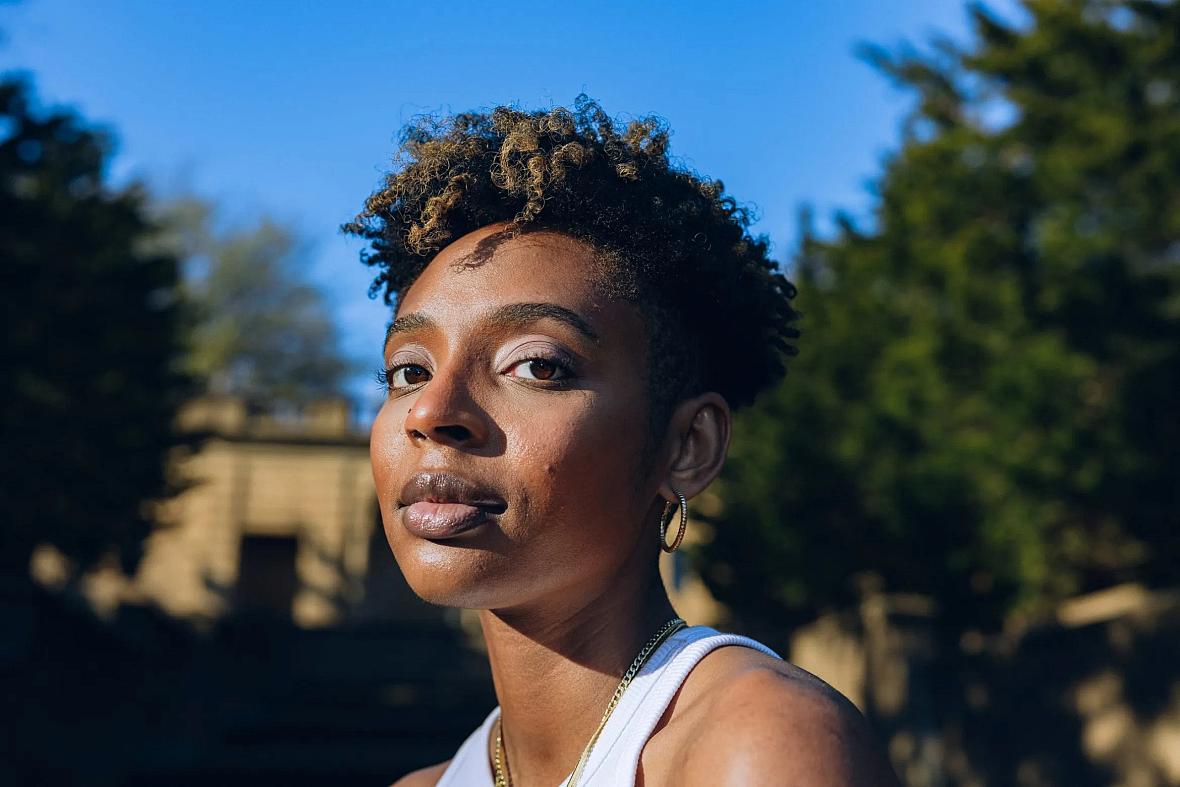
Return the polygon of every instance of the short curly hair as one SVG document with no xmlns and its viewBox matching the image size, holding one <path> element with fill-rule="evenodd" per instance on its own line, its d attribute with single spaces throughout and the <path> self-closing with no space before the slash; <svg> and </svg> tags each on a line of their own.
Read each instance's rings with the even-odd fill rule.
<svg viewBox="0 0 1180 787">
<path fill-rule="evenodd" d="M 656 117 L 643 117 L 624 124 L 609 117 L 596 102 L 580 95 L 573 108 L 530 112 L 508 107 L 441 118 L 421 117 L 403 129 L 393 171 L 344 231 L 370 242 L 361 259 L 380 271 L 370 287 L 371 298 L 383 290 L 386 303 L 393 304 L 447 243 L 489 224 L 506 223 L 510 234 L 548 228 L 588 242 L 611 265 L 616 294 L 637 302 L 646 321 L 649 339 L 648 377 L 654 427 L 664 427 L 677 401 L 708 389 L 722 394 L 733 409 L 744 406 L 785 374 L 785 357 L 795 353 L 795 289 L 769 256 L 768 238 L 749 234 L 750 214 L 725 193 L 722 182 L 703 178 L 668 158 L 668 127 Z"/>
</svg>

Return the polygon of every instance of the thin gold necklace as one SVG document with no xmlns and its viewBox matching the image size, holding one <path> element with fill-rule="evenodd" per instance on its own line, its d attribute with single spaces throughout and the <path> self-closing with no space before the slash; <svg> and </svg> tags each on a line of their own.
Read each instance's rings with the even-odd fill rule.
<svg viewBox="0 0 1180 787">
<path fill-rule="evenodd" d="M 650 657 L 667 638 L 686 625 L 684 620 L 678 617 L 666 622 L 643 647 L 623 676 L 614 693 L 599 724 L 582 753 L 576 766 L 564 787 L 575 787 L 589 759 L 592 750 L 611 714 L 618 704 L 623 694 L 635 676 Z M 494 764 L 495 787 L 513 787 L 503 741 L 502 716 L 497 718 Z"/>
</svg>

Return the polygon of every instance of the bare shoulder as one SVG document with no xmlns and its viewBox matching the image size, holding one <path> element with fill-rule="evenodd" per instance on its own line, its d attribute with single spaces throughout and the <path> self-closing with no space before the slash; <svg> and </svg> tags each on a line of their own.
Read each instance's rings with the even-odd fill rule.
<svg viewBox="0 0 1180 787">
<path fill-rule="evenodd" d="M 892 787 L 898 783 L 864 717 L 846 698 L 819 678 L 793 665 L 748 648 L 726 646 L 705 657 L 686 680 L 678 702 L 684 702 L 677 738 L 686 746 L 681 752 L 684 769 L 677 784 L 727 785 L 791 784 L 801 787 L 834 787 L 853 784 Z"/>
<path fill-rule="evenodd" d="M 395 782 L 390 787 L 433 787 L 438 783 L 449 764 L 450 760 L 411 772 Z"/>
</svg>

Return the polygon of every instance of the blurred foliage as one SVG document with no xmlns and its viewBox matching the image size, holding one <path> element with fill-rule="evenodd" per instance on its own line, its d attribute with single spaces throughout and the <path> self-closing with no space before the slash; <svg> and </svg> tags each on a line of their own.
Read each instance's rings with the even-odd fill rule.
<svg viewBox="0 0 1180 787">
<path fill-rule="evenodd" d="M 748 623 L 798 621 L 855 601 L 866 589 L 929 594 L 938 600 L 947 627 L 995 631 L 1011 614 L 1034 613 L 1067 596 L 1120 582 L 1175 583 L 1180 556 L 1180 14 L 1176 2 L 1026 0 L 1027 22 L 1009 26 L 978 5 L 970 8 L 977 40 L 966 50 L 938 40 L 928 53 L 865 48 L 865 58 L 917 98 L 902 144 L 878 180 L 875 222 L 865 229 L 843 215 L 832 238 L 816 237 L 806 217 L 795 269 L 804 335 L 788 380 L 738 419 L 713 539 L 698 555 L 710 590 Z"/>
<path fill-rule="evenodd" d="M 190 382 L 176 361 L 183 350 L 184 313 L 178 290 L 178 262 L 173 256 L 147 251 L 144 244 L 152 233 L 143 195 L 136 187 L 117 192 L 104 184 L 104 166 L 110 157 L 111 138 L 68 111 L 36 112 L 29 85 L 12 79 L 0 82 L 0 338 L 5 369 L 0 378 L 0 410 L 5 444 L 0 472 L 0 574 L 27 576 L 31 549 L 40 542 L 52 543 L 73 560 L 79 573 L 113 553 L 128 571 L 137 564 L 151 520 L 150 502 L 173 492 L 165 475 L 165 457 L 178 443 L 170 424 Z"/>
<path fill-rule="evenodd" d="M 316 399 L 341 395 L 345 381 L 356 365 L 345 357 L 323 292 L 311 283 L 307 270 L 308 248 L 293 228 L 265 216 L 249 227 L 226 230 L 218 229 L 211 203 L 189 196 L 166 201 L 155 209 L 162 231 L 155 242 L 184 260 L 184 288 L 196 316 L 188 361 L 189 371 L 206 382 L 210 393 L 239 396 L 258 406 L 298 406 Z"/>
</svg>

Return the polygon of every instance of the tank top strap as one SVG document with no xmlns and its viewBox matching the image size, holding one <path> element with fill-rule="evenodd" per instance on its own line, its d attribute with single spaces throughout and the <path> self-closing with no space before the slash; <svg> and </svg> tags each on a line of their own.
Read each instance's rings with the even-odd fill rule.
<svg viewBox="0 0 1180 787">
<path fill-rule="evenodd" d="M 500 713 L 500 709 L 498 705 L 489 714 L 484 721 L 461 745 L 435 787 L 493 787 L 494 779 L 488 759 L 487 747 L 494 724 Z"/>
<path fill-rule="evenodd" d="M 612 714 L 593 750 L 582 781 L 583 787 L 617 787 L 621 785 L 633 785 L 642 751 L 671 700 L 692 670 L 704 657 L 717 648 L 734 645 L 749 647 L 777 659 L 782 657 L 761 643 L 744 636 L 720 633 L 710 627 L 693 626 L 681 630 L 668 639 L 635 677 Z"/>
</svg>

